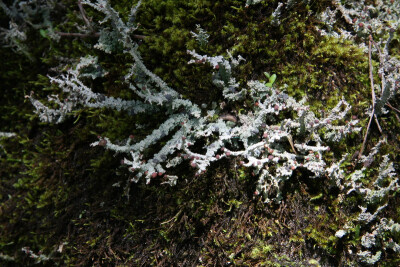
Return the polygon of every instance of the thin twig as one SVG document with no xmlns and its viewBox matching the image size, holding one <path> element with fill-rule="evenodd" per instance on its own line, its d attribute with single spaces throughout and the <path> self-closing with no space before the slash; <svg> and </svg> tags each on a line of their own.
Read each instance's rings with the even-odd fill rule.
<svg viewBox="0 0 400 267">
<path fill-rule="evenodd" d="M 368 133 L 371 123 L 373 116 L 371 115 L 369 120 L 367 128 L 363 141 L 362 146 L 358 155 L 358 159 L 360 159 L 362 155 L 365 148 L 365 144 L 367 139 Z M 375 110 L 374 111 L 373 109 L 371 114 L 373 114 Z"/>
<path fill-rule="evenodd" d="M 370 74 L 369 77 L 370 77 L 372 96 L 372 110 L 370 116 L 370 117 L 366 131 L 363 141 L 362 146 L 359 153 L 358 158 L 359 159 L 360 159 L 362 155 L 365 148 L 365 146 L 369 130 L 371 123 L 373 117 L 375 117 L 375 96 L 373 80 L 372 60 L 371 57 L 372 36 L 370 34 L 369 39 L 369 49 L 368 54 Z"/>
<path fill-rule="evenodd" d="M 236 123 L 237 123 L 237 118 L 234 116 L 230 114 L 224 114 L 220 116 L 221 119 L 226 121 L 230 121 Z"/>
<path fill-rule="evenodd" d="M 85 11 L 82 5 L 81 0 L 78 0 L 77 3 L 83 19 L 85 23 L 90 29 L 91 31 L 95 31 L 94 30 L 89 20 L 86 15 Z"/>
<path fill-rule="evenodd" d="M 373 111 L 375 106 L 376 101 L 376 97 L 375 92 L 373 80 L 373 69 L 371 57 L 372 43 L 376 46 L 378 51 L 379 55 L 381 55 L 380 49 L 379 48 L 373 40 L 371 34 L 369 37 L 369 49 L 368 53 L 369 61 L 369 71 L 370 69 L 369 75 L 371 83 L 371 87 L 373 106 Z M 378 121 L 377 117 L 375 113 L 373 113 L 374 118 L 379 130 L 381 134 L 383 134 L 382 130 Z M 382 81 L 383 83 L 383 78 Z"/>
<path fill-rule="evenodd" d="M 56 31 L 55 33 L 63 37 L 78 37 L 82 38 L 95 37 L 99 37 L 100 35 L 100 33 L 99 32 L 87 33 L 72 33 L 62 32 Z M 144 40 L 148 37 L 144 35 L 132 35 L 133 38 L 138 39 Z"/>
<path fill-rule="evenodd" d="M 400 110 L 395 108 L 392 106 L 390 105 L 392 104 L 386 103 L 386 107 L 387 106 L 393 110 L 399 113 L 400 113 Z M 400 118 L 397 113 L 394 113 L 398 121 L 400 122 Z"/>
<path fill-rule="evenodd" d="M 72 33 L 60 32 L 56 31 L 56 34 L 63 37 L 77 37 L 82 38 L 95 37 L 99 37 L 101 33 L 95 32 L 91 24 L 89 19 L 87 18 L 86 13 L 83 7 L 81 0 L 78 0 L 77 2 L 80 12 L 85 23 L 90 30 L 90 33 Z M 147 37 L 143 35 L 132 35 L 133 38 L 138 39 L 144 40 Z"/>
<path fill-rule="evenodd" d="M 378 127 L 378 129 L 382 135 L 383 133 L 383 132 L 380 125 L 376 114 L 374 114 L 374 118 L 377 125 Z"/>
<path fill-rule="evenodd" d="M 293 151 L 297 156 L 297 153 L 294 146 L 293 140 L 291 135 L 288 135 L 287 137 Z"/>
<path fill-rule="evenodd" d="M 386 107 L 387 106 L 393 110 L 399 113 L 400 113 L 400 110 L 393 107 L 390 103 L 386 103 Z"/>
<path fill-rule="evenodd" d="M 381 62 L 383 61 L 382 57 L 382 53 L 380 48 L 373 40 L 370 34 L 370 40 L 376 49 L 377 49 L 379 57 L 379 61 Z M 381 93 L 382 95 L 385 84 L 386 80 L 385 82 L 385 78 L 382 74 L 381 81 Z"/>
<path fill-rule="evenodd" d="M 100 33 L 74 33 L 60 32 L 56 31 L 55 33 L 59 35 L 59 36 L 66 37 L 78 37 L 82 38 L 95 37 L 99 37 L 100 35 Z"/>
<path fill-rule="evenodd" d="M 400 122 L 400 118 L 396 112 L 395 115 L 398 121 Z"/>
<path fill-rule="evenodd" d="M 376 98 L 375 94 L 373 78 L 373 69 L 371 56 L 371 52 L 372 48 L 371 48 L 373 40 L 372 41 L 372 37 L 370 34 L 369 39 L 369 49 L 368 53 L 369 63 L 369 76 L 371 83 L 371 90 L 372 94 L 373 108 L 374 108 L 376 102 Z"/>
<path fill-rule="evenodd" d="M 180 214 L 181 214 L 182 210 L 179 210 L 177 214 L 173 217 L 167 221 L 161 223 L 161 225 L 166 224 L 170 222 L 175 219 L 175 221 Z"/>
</svg>

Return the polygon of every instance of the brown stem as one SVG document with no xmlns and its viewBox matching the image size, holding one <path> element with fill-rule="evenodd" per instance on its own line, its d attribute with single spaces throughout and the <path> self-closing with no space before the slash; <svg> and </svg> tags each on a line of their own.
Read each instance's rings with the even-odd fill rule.
<svg viewBox="0 0 400 267">
<path fill-rule="evenodd" d="M 400 110 L 395 108 L 392 106 L 390 105 L 392 104 L 386 103 L 386 107 L 387 106 L 393 110 L 399 113 L 400 113 Z M 398 121 L 400 122 L 400 118 L 397 113 L 394 113 Z"/>
<path fill-rule="evenodd" d="M 100 35 L 100 33 L 72 33 L 60 32 L 56 31 L 55 33 L 63 37 L 78 37 L 82 38 L 93 37 L 99 37 Z"/>
<path fill-rule="evenodd" d="M 224 114 L 220 116 L 221 119 L 226 121 L 230 121 L 236 123 L 237 123 L 237 118 L 234 116 L 230 114 Z"/>
<path fill-rule="evenodd" d="M 386 106 L 387 106 L 393 110 L 399 113 L 400 113 L 400 110 L 393 107 L 391 104 L 387 103 L 386 102 Z"/>
<path fill-rule="evenodd" d="M 372 48 L 371 49 L 372 43 L 372 37 L 370 34 L 369 39 L 369 49 L 368 53 L 369 65 L 369 75 L 371 87 L 372 97 L 373 104 L 373 108 L 374 108 L 376 100 L 375 92 L 374 90 L 373 73 L 373 69 L 371 56 L 371 52 Z"/>
<path fill-rule="evenodd" d="M 363 141 L 362 146 L 358 155 L 358 159 L 360 159 L 362 155 L 365 148 L 365 145 L 367 138 L 369 130 L 375 110 L 372 110 L 372 111 L 369 121 L 365 135 Z"/>
<path fill-rule="evenodd" d="M 375 96 L 373 80 L 372 64 L 371 53 L 371 48 L 373 40 L 371 34 L 369 37 L 369 49 L 368 53 L 369 65 L 369 71 L 370 69 L 369 76 L 371 85 L 372 97 L 372 112 L 371 112 L 369 121 L 360 151 L 358 157 L 358 159 L 360 159 L 362 155 L 365 148 L 365 145 L 367 138 L 370 126 L 373 118 L 375 117 L 378 127 L 380 128 L 379 124 L 375 115 Z"/>
<path fill-rule="evenodd" d="M 383 133 L 383 132 L 380 125 L 376 114 L 374 114 L 374 118 L 377 125 L 378 127 L 378 129 L 382 135 Z"/>
<path fill-rule="evenodd" d="M 370 34 L 370 39 L 373 45 L 374 45 L 378 52 L 380 64 L 383 60 L 382 59 L 382 53 L 380 48 L 372 39 L 371 35 Z M 385 81 L 384 76 L 382 76 L 381 81 L 381 93 L 382 95 L 383 91 L 385 85 Z"/>
<path fill-rule="evenodd" d="M 297 153 L 294 146 L 293 140 L 291 135 L 288 135 L 287 137 L 293 151 L 297 156 Z"/>
<path fill-rule="evenodd" d="M 92 31 L 94 31 L 92 25 L 91 25 L 89 20 L 86 15 L 85 11 L 82 5 L 81 0 L 78 0 L 77 3 L 83 19 L 85 23 L 91 30 Z"/>
</svg>

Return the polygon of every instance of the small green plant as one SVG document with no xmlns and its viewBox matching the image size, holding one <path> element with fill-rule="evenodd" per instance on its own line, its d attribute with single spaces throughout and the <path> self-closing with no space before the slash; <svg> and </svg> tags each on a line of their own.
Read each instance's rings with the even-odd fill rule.
<svg viewBox="0 0 400 267">
<path fill-rule="evenodd" d="M 272 88 L 274 83 L 275 83 L 277 76 L 278 75 L 274 74 L 270 75 L 268 72 L 264 72 L 264 74 L 268 80 L 269 81 L 264 83 L 266 87 Z"/>
</svg>

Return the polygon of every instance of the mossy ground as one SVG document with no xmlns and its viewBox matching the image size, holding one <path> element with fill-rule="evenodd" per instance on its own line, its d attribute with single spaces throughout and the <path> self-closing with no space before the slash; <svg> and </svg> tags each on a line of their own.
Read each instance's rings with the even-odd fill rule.
<svg viewBox="0 0 400 267">
<path fill-rule="evenodd" d="M 284 197 L 281 204 L 264 204 L 260 198 L 253 195 L 256 179 L 249 170 L 238 168 L 234 160 L 226 160 L 214 165 L 206 174 L 198 177 L 184 166 L 175 170 L 180 176 L 177 186 L 170 187 L 154 180 L 150 185 L 128 183 L 129 173 L 119 164 L 123 156 L 88 146 L 99 135 L 117 140 L 133 134 L 139 139 L 148 133 L 131 127 L 132 121 L 149 120 L 109 110 L 81 110 L 59 126 L 39 123 L 29 102 L 23 98 L 32 91 L 42 97 L 58 89 L 50 85 L 45 75 L 52 74 L 49 69 L 59 66 L 59 58 L 76 58 L 92 53 L 86 44 L 94 44 L 96 40 L 64 38 L 58 43 L 51 42 L 32 29 L 28 44 L 34 61 L 14 53 L 9 48 L 0 48 L 0 55 L 3 60 L 0 73 L 2 94 L 0 109 L 2 130 L 16 132 L 17 137 L 1 141 L 4 147 L 0 151 L 0 252 L 14 258 L 14 262 L 0 259 L 2 265 L 30 265 L 35 262 L 20 250 L 23 246 L 52 257 L 42 265 L 123 266 L 223 266 L 227 265 L 252 266 L 319 266 L 345 266 L 356 259 L 345 247 L 360 248 L 361 227 L 356 226 L 349 237 L 339 240 L 334 233 L 356 214 L 361 200 L 355 196 L 339 202 L 337 189 L 324 178 L 312 179 L 305 173 L 297 172 L 284 186 Z M 361 124 L 366 125 L 369 119 L 364 110 L 370 105 L 367 55 L 351 43 L 319 36 L 314 26 L 320 23 L 312 15 L 324 9 L 330 1 L 315 1 L 309 6 L 299 4 L 282 14 L 281 25 L 274 25 L 270 16 L 279 1 L 265 1 L 261 4 L 245 8 L 243 1 L 202 1 L 144 0 L 137 19 L 141 24 L 139 33 L 148 36 L 140 47 L 144 60 L 152 70 L 188 99 L 200 104 L 221 101 L 222 96 L 212 87 L 210 69 L 204 66 L 187 65 L 187 48 L 212 55 L 224 54 L 227 48 L 247 60 L 238 70 L 238 80 L 243 84 L 250 79 L 263 79 L 263 72 L 277 73 L 277 85 L 288 84 L 287 93 L 299 99 L 306 96 L 314 111 L 320 114 L 334 106 L 344 96 L 353 106 L 351 114 L 361 119 Z M 99 61 L 111 74 L 92 85 L 110 95 L 128 98 L 134 97 L 119 79 L 127 61 L 123 55 L 110 56 L 99 53 Z M 378 118 L 388 141 L 381 154 L 389 153 L 397 165 L 399 161 L 400 126 L 397 113 L 392 112 Z M 54 12 L 55 20 L 58 30 L 75 32 L 74 23 L 84 23 L 75 17 L 79 12 L 75 1 L 62 1 Z M 333 147 L 332 158 L 344 152 L 353 154 L 360 149 L 363 137 L 360 133 Z M 207 47 L 200 47 L 190 34 L 198 23 L 211 35 Z M 393 196 L 384 215 L 400 221 L 399 201 Z M 129 14 L 130 1 L 110 1 L 123 15 Z M 367 152 L 381 136 L 374 124 L 368 139 Z M 384 266 L 397 266 L 396 256 L 389 253 L 382 256 Z M 0 26 L 8 27 L 7 17 L 0 12 Z M 357 167 L 350 159 L 345 164 L 349 173 Z M 252 108 L 252 102 L 243 107 L 231 106 L 233 110 Z M 395 41 L 392 49 L 393 53 L 399 52 L 399 42 Z M 371 178 L 379 165 L 371 165 Z M 399 107 L 398 96 L 390 104 Z M 156 125 L 163 118 L 153 118 Z M 88 10 L 88 17 L 97 15 Z"/>
</svg>

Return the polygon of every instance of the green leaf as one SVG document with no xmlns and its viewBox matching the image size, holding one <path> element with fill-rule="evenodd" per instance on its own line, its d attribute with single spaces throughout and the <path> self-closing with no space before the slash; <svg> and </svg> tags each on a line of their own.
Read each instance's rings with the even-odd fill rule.
<svg viewBox="0 0 400 267">
<path fill-rule="evenodd" d="M 311 198 L 310 201 L 314 201 L 319 199 L 323 197 L 323 193 L 320 193 L 320 194 Z"/>
<path fill-rule="evenodd" d="M 311 259 L 311 261 L 310 259 L 308 263 L 312 265 L 313 266 L 321 266 L 317 260 L 313 259 Z"/>
<path fill-rule="evenodd" d="M 45 38 L 49 37 L 47 35 L 47 31 L 43 29 L 39 29 L 41 30 L 39 31 L 41 36 L 44 38 Z"/>
<path fill-rule="evenodd" d="M 269 79 L 269 83 L 273 84 L 275 81 L 277 77 L 276 74 L 274 74 L 270 76 Z"/>
<path fill-rule="evenodd" d="M 354 230 L 355 230 L 355 238 L 358 239 L 360 235 L 360 231 L 361 227 L 360 225 L 357 225 Z"/>
</svg>

